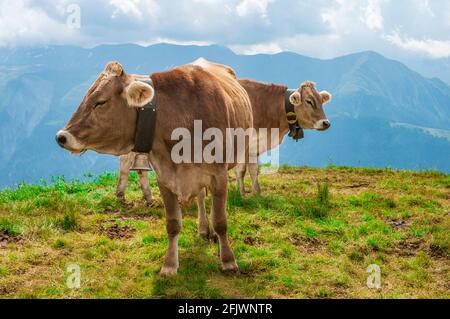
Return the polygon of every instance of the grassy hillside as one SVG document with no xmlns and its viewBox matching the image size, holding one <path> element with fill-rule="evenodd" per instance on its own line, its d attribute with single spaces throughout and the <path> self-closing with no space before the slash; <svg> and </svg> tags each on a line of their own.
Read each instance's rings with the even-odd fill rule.
<svg viewBox="0 0 450 319">
<path fill-rule="evenodd" d="M 131 176 L 127 198 L 134 203 L 125 207 L 116 201 L 114 194 L 117 175 L 106 174 L 84 183 L 65 183 L 63 179 L 55 180 L 53 185 L 22 185 L 18 189 L 0 191 L 0 297 L 101 298 L 155 298 L 176 297 L 199 298 L 209 297 L 284 298 L 421 298 L 450 297 L 450 234 L 450 176 L 434 172 L 418 172 L 330 167 L 325 169 L 283 167 L 277 174 L 260 177 L 264 195 L 247 195 L 242 199 L 234 187 L 230 188 L 228 202 L 230 239 L 242 274 L 235 276 L 223 274 L 220 270 L 217 244 L 200 239 L 197 235 L 195 206 L 186 210 L 180 240 L 180 267 L 178 276 L 164 280 L 157 275 L 161 266 L 166 247 L 165 220 L 163 207 L 149 208 L 144 205 L 135 175 Z M 377 264 L 381 269 L 381 290 L 369 289 L 366 284 L 369 264 Z M 81 288 L 67 289 L 66 278 L 71 274 L 65 270 L 70 263 L 81 267 Z M 154 177 L 150 176 L 155 196 L 160 200 Z"/>
</svg>

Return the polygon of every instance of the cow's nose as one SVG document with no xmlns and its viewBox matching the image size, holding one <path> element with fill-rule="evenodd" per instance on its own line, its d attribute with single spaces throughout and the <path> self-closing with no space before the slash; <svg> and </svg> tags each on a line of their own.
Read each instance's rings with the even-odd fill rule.
<svg viewBox="0 0 450 319">
<path fill-rule="evenodd" d="M 65 143 L 66 145 L 67 139 L 64 135 L 65 134 L 59 133 L 58 133 L 55 138 L 57 143 L 58 143 L 59 146 L 64 147 Z"/>
<path fill-rule="evenodd" d="M 326 120 L 325 119 L 322 123 L 323 127 L 323 129 L 328 129 L 331 125 L 330 121 Z"/>
</svg>

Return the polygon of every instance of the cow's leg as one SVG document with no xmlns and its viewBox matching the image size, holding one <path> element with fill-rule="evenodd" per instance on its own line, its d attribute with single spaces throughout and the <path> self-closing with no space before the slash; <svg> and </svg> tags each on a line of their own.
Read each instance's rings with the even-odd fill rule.
<svg viewBox="0 0 450 319">
<path fill-rule="evenodd" d="M 211 216 L 213 228 L 218 237 L 220 252 L 220 257 L 222 264 L 222 269 L 225 271 L 238 272 L 238 267 L 236 263 L 235 258 L 230 246 L 227 235 L 227 217 L 226 210 L 227 188 L 227 175 L 226 173 L 221 176 L 216 177 L 216 184 L 211 188 L 212 196 L 212 201 Z"/>
<path fill-rule="evenodd" d="M 162 198 L 164 202 L 166 213 L 166 228 L 168 235 L 168 247 L 165 258 L 163 266 L 160 272 L 160 275 L 165 277 L 170 276 L 176 274 L 179 266 L 178 255 L 178 239 L 182 226 L 182 215 L 180 206 L 178 202 L 177 196 L 164 186 L 159 185 Z"/>
<path fill-rule="evenodd" d="M 148 204 L 152 204 L 154 200 L 152 195 L 151 190 L 149 186 L 148 172 L 146 171 L 139 170 L 138 173 L 139 177 L 139 181 L 143 194 L 144 198 Z"/>
<path fill-rule="evenodd" d="M 198 194 L 197 198 L 198 216 L 198 232 L 201 237 L 205 239 L 208 239 L 210 235 L 209 221 L 208 218 L 205 205 L 206 193 L 206 188 L 205 188 Z"/>
<path fill-rule="evenodd" d="M 257 163 L 250 163 L 252 164 L 248 164 L 248 170 L 250 174 L 252 182 L 252 189 L 254 193 L 259 194 L 261 193 L 260 184 L 259 186 L 258 177 L 258 168 L 259 168 Z"/>
<path fill-rule="evenodd" d="M 237 184 L 239 188 L 241 195 L 245 195 L 244 179 L 246 171 L 246 165 L 245 163 L 243 164 L 237 164 L 236 167 L 236 176 Z"/>
<path fill-rule="evenodd" d="M 128 182 L 129 170 L 131 168 L 132 162 L 130 159 L 130 154 L 120 156 L 120 161 L 119 178 L 116 193 L 117 198 L 122 202 L 125 202 L 125 190 L 127 187 Z"/>
</svg>

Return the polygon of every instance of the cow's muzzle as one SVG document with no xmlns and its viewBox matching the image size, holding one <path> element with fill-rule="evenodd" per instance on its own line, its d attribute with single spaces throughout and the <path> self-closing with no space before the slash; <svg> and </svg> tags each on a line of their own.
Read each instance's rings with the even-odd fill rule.
<svg viewBox="0 0 450 319">
<path fill-rule="evenodd" d="M 84 148 L 82 144 L 70 133 L 65 130 L 61 130 L 56 134 L 55 139 L 56 141 L 59 146 L 72 152 L 73 153 L 80 153 L 84 151 Z"/>
<path fill-rule="evenodd" d="M 66 145 L 67 139 L 64 135 L 60 134 L 57 134 L 55 138 L 58 145 L 64 148 L 65 143 Z"/>
<path fill-rule="evenodd" d="M 327 119 L 323 119 L 325 120 L 320 120 L 315 123 L 314 128 L 315 129 L 320 131 L 324 131 L 330 128 L 331 124 L 329 120 Z"/>
</svg>

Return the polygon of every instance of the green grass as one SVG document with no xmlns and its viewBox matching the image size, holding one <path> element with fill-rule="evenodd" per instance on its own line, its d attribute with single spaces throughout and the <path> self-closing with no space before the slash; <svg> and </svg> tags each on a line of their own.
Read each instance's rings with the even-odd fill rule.
<svg viewBox="0 0 450 319">
<path fill-rule="evenodd" d="M 18 225 L 10 220 L 6 219 L 7 218 L 4 218 L 0 219 L 0 232 L 2 232 L 6 235 L 11 236 L 19 236 L 21 232 L 19 229 L 19 225 Z"/>
<path fill-rule="evenodd" d="M 230 185 L 228 191 L 228 206 L 229 208 L 234 207 L 242 207 L 243 205 L 243 199 L 239 189 L 236 185 Z"/>
<path fill-rule="evenodd" d="M 63 217 L 58 222 L 58 223 L 62 229 L 67 231 L 74 230 L 76 229 L 77 225 L 77 217 L 75 213 L 76 212 L 71 211 L 66 213 L 65 213 Z"/>
<path fill-rule="evenodd" d="M 29 298 L 332 298 L 450 298 L 448 280 L 450 273 L 450 201 L 449 176 L 441 173 L 338 167 L 331 165 L 325 169 L 283 166 L 278 173 L 259 177 L 263 192 L 259 195 L 240 194 L 231 176 L 228 194 L 228 234 L 242 274 L 233 277 L 221 272 L 216 243 L 204 241 L 197 236 L 196 206 L 186 208 L 180 240 L 180 266 L 178 274 L 172 278 L 164 279 L 158 276 L 167 245 L 164 213 L 154 175 L 150 175 L 150 183 L 158 204 L 152 208 L 145 206 L 135 173 L 130 175 L 130 184 L 126 196 L 132 205 L 123 206 L 114 196 L 117 177 L 113 172 L 96 177 L 86 173 L 87 182 L 69 181 L 57 176 L 50 184 L 31 185 L 23 184 L 16 188 L 0 190 L 0 297 Z M 377 290 L 366 288 L 367 266 L 377 264 L 382 270 L 382 288 Z M 81 270 L 81 288 L 71 290 L 65 285 L 69 274 L 67 266 L 77 264 Z M 251 181 L 245 180 L 246 188 L 250 189 Z"/>
</svg>

